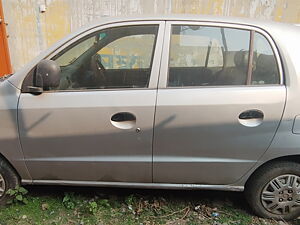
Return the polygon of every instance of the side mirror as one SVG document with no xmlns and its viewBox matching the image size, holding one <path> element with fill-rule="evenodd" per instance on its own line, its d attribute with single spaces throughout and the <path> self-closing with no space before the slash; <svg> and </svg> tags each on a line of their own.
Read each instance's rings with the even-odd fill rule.
<svg viewBox="0 0 300 225">
<path fill-rule="evenodd" d="M 37 65 L 36 69 L 36 73 L 34 77 L 34 87 L 28 87 L 31 92 L 36 92 L 34 93 L 39 94 L 44 90 L 46 90 L 50 88 L 54 88 L 59 86 L 60 82 L 60 75 L 61 71 L 60 67 L 55 61 L 51 60 L 41 60 Z"/>
</svg>

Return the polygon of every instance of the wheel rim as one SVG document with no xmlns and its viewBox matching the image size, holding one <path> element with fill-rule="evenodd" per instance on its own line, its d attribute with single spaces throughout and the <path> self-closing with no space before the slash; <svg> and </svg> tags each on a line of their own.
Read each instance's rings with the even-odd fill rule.
<svg viewBox="0 0 300 225">
<path fill-rule="evenodd" d="M 274 214 L 281 215 L 288 214 L 292 212 L 300 206 L 300 177 L 295 175 L 288 174 L 282 175 L 275 178 L 268 183 L 264 188 L 261 194 L 261 201 L 265 209 L 270 212 Z"/>
<path fill-rule="evenodd" d="M 5 190 L 5 181 L 2 175 L 0 173 L 0 196 L 1 198 L 4 194 Z"/>
</svg>

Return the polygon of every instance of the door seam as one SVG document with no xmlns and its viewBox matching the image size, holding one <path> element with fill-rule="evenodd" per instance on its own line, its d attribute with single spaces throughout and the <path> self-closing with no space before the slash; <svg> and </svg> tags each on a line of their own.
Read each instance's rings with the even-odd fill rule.
<svg viewBox="0 0 300 225">
<path fill-rule="evenodd" d="M 152 180 L 152 184 L 154 181 L 154 152 L 155 134 L 156 114 L 157 104 L 158 96 L 158 92 L 159 88 L 158 87 L 161 76 L 160 77 L 161 69 L 162 57 L 163 53 L 163 49 L 165 41 L 165 39 L 166 33 L 165 35 L 166 29 L 166 20 L 164 20 L 163 35 L 163 40 L 161 46 L 161 50 L 159 64 L 159 70 L 158 77 L 156 85 L 156 90 L 155 103 L 154 110 L 153 121 L 152 138 L 152 160 L 151 164 L 152 174 L 151 173 Z"/>
<path fill-rule="evenodd" d="M 18 140 L 20 148 L 20 150 L 23 156 L 24 163 L 26 170 L 27 173 L 31 180 L 32 180 L 32 177 L 29 171 L 27 163 L 25 156 L 25 155 L 22 144 L 20 132 L 20 125 L 19 114 L 20 114 L 19 110 L 19 106 L 22 93 L 20 91 L 19 97 L 18 95 L 17 107 L 16 111 L 17 110 L 16 114 L 17 118 L 16 119 L 17 125 L 18 139 L 20 140 Z"/>
</svg>

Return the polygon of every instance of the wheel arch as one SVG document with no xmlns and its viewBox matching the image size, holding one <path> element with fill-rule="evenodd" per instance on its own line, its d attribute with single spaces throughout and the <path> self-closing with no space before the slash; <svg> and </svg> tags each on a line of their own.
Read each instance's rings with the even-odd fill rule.
<svg viewBox="0 0 300 225">
<path fill-rule="evenodd" d="M 0 160 L 2 160 L 7 164 L 8 164 L 18 177 L 20 181 L 21 179 L 21 177 L 18 171 L 17 170 L 7 158 L 0 152 Z"/>
<path fill-rule="evenodd" d="M 267 161 L 260 165 L 251 172 L 249 177 L 247 178 L 244 186 L 247 187 L 247 186 L 251 180 L 259 171 L 263 170 L 263 169 L 271 164 L 273 164 L 279 162 L 294 162 L 300 164 L 300 154 L 296 154 L 294 155 L 290 155 L 278 157 L 271 159 Z"/>
</svg>

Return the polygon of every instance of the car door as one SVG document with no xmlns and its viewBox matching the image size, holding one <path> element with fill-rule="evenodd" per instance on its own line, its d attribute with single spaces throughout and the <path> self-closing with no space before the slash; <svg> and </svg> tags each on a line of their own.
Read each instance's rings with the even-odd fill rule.
<svg viewBox="0 0 300 225">
<path fill-rule="evenodd" d="M 154 135 L 153 164 L 153 172 L 154 182 L 171 183 L 216 184 L 232 184 L 244 175 L 259 159 L 268 148 L 277 129 L 284 109 L 286 91 L 282 78 L 282 71 L 276 47 L 269 36 L 258 28 L 227 24 L 184 22 L 167 22 L 166 29 L 165 45 L 161 70 L 157 100 Z"/>
<path fill-rule="evenodd" d="M 45 90 L 41 95 L 32 95 L 27 89 L 25 84 L 32 82 L 32 76 L 28 75 L 23 85 L 22 93 L 19 100 L 18 115 L 20 138 L 25 160 L 32 178 L 37 181 L 63 180 L 68 181 L 131 182 L 152 182 L 152 147 L 154 114 L 157 89 L 159 58 L 161 54 L 164 22 L 156 21 L 138 22 L 117 23 L 90 30 L 73 40 L 67 43 L 49 57 L 60 65 L 61 69 L 60 87 Z"/>
</svg>

